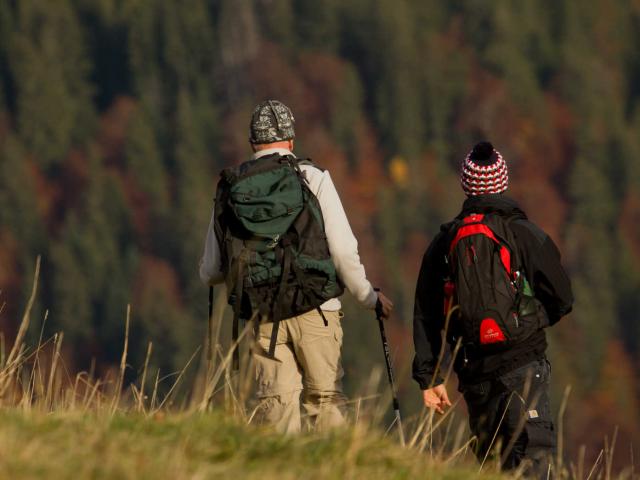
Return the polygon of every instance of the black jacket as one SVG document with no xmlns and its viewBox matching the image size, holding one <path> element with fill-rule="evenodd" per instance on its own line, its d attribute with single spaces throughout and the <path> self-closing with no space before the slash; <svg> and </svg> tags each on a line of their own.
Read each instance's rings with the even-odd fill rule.
<svg viewBox="0 0 640 480">
<path fill-rule="evenodd" d="M 550 237 L 538 227 L 529 221 L 515 201 L 503 195 L 491 195 L 474 196 L 466 199 L 458 220 L 472 213 L 496 213 L 512 220 L 510 224 L 518 245 L 525 274 L 537 297 L 545 308 L 551 326 L 572 310 L 573 297 L 570 281 L 561 264 L 559 251 Z M 441 375 L 434 376 L 439 354 L 443 346 L 441 337 L 444 326 L 443 304 L 444 300 L 443 286 L 447 271 L 444 259 L 448 248 L 448 230 L 451 224 L 445 224 L 434 239 L 424 255 L 417 284 L 415 297 L 413 338 L 416 353 L 413 364 L 413 378 L 419 383 L 421 390 L 443 382 Z M 504 352 L 481 355 L 468 351 L 460 353 L 455 360 L 454 367 L 461 385 L 478 383 L 496 377 L 536 359 L 544 356 L 547 346 L 545 332 L 541 329 L 522 343 Z M 463 360 L 465 354 L 468 361 L 465 367 Z"/>
</svg>

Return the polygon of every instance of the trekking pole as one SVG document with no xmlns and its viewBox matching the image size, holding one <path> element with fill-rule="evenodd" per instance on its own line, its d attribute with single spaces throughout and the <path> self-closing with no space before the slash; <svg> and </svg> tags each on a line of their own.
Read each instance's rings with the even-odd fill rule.
<svg viewBox="0 0 640 480">
<path fill-rule="evenodd" d="M 212 374 L 211 370 L 213 366 L 213 344 L 212 346 L 213 338 L 213 305 L 214 291 L 213 286 L 209 286 L 208 307 L 208 331 L 207 356 L 207 375 Z"/>
<path fill-rule="evenodd" d="M 393 407 L 395 415 L 395 420 L 398 426 L 400 440 L 401 446 L 405 447 L 405 439 L 403 430 L 399 403 L 396 390 L 389 346 L 386 336 L 383 319 L 382 305 L 378 298 L 376 305 L 375 310 L 381 336 L 385 358 L 387 372 L 392 394 Z M 375 288 L 375 291 L 379 292 L 380 288 Z"/>
</svg>

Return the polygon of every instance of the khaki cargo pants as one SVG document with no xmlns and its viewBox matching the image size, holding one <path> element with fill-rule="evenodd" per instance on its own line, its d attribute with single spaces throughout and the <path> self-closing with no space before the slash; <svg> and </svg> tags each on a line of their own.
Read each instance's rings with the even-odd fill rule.
<svg viewBox="0 0 640 480">
<path fill-rule="evenodd" d="M 280 321 L 274 358 L 269 358 L 267 354 L 272 333 L 272 322 L 264 323 L 260 325 L 253 351 L 253 357 L 256 368 L 257 395 L 260 402 L 256 415 L 256 421 L 273 424 L 277 430 L 286 433 L 300 432 L 301 426 L 300 396 L 311 427 L 326 429 L 341 425 L 344 421 L 344 406 L 346 398 L 343 393 L 341 380 L 343 376 L 341 360 L 341 350 L 343 333 L 340 321 L 342 313 L 338 311 L 323 311 L 327 326 L 319 312 L 314 310 L 299 316 Z"/>
</svg>

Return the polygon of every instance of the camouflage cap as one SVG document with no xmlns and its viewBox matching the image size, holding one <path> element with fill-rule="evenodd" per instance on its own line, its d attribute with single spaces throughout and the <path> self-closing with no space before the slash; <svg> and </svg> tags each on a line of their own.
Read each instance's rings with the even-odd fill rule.
<svg viewBox="0 0 640 480">
<path fill-rule="evenodd" d="M 251 118 L 250 129 L 250 136 L 249 141 L 253 144 L 263 144 L 289 140 L 295 138 L 294 123 L 294 117 L 290 109 L 278 100 L 266 100 L 258 105 L 254 110 Z"/>
</svg>

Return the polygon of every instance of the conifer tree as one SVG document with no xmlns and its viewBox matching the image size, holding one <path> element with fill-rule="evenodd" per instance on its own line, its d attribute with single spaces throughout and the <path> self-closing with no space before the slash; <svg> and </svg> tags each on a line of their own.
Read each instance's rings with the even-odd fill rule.
<svg viewBox="0 0 640 480">
<path fill-rule="evenodd" d="M 143 193 L 147 195 L 150 203 L 150 208 L 156 218 L 167 211 L 169 202 L 168 193 L 168 184 L 161 151 L 157 139 L 147 112 L 142 106 L 138 106 L 129 122 L 127 129 L 125 148 L 125 165 L 128 172 L 136 181 L 137 185 Z"/>
<path fill-rule="evenodd" d="M 194 301 L 190 303 L 196 311 L 203 312 L 204 302 L 198 302 L 197 296 L 200 292 L 200 298 L 204 298 L 204 289 L 197 277 L 197 268 L 202 252 L 204 233 L 208 227 L 212 205 L 212 195 L 211 168 L 208 164 L 210 157 L 206 149 L 205 132 L 197 128 L 199 118 L 197 114 L 198 109 L 194 100 L 184 90 L 179 94 L 176 121 L 177 140 L 174 151 L 176 190 L 175 207 L 172 213 L 172 223 L 175 229 L 174 236 L 180 240 L 174 253 L 174 263 L 185 286 L 187 296 Z"/>
<path fill-rule="evenodd" d="M 99 350 L 103 359 L 112 362 L 117 360 L 124 331 L 126 305 L 131 302 L 131 285 L 137 262 L 138 253 L 136 245 L 130 241 L 133 235 L 128 211 L 120 183 L 117 178 L 106 173 L 98 152 L 92 152 L 89 157 L 89 183 L 85 192 L 81 209 L 67 216 L 61 237 L 52 248 L 52 260 L 54 273 L 51 305 L 53 326 L 63 329 L 66 337 L 73 344 L 83 344 L 86 348 L 78 352 L 81 360 L 85 361 Z"/>
<path fill-rule="evenodd" d="M 45 225 L 41 216 L 36 193 L 36 187 L 31 170 L 32 165 L 27 162 L 28 156 L 20 142 L 12 133 L 4 138 L 0 138 L 0 229 L 5 239 L 11 239 L 13 244 L 17 246 L 16 256 L 15 260 L 22 273 L 19 285 L 15 285 L 22 294 L 19 298 L 5 299 L 9 304 L 21 308 L 28 297 L 31 286 L 35 258 L 39 255 L 46 257 L 48 251 Z M 8 250 L 9 245 L 3 245 L 2 249 Z"/>
<path fill-rule="evenodd" d="M 295 25 L 301 43 L 304 47 L 321 49 L 325 52 L 332 53 L 336 51 L 339 45 L 340 33 L 341 28 L 340 21 L 340 10 L 343 3 L 339 0 L 320 0 L 315 2 L 311 2 L 303 0 L 294 0 L 293 7 L 296 20 Z"/>
<path fill-rule="evenodd" d="M 280 0 L 276 1 L 270 0 L 256 0 L 256 10 L 260 12 L 256 19 L 260 22 L 261 31 L 267 38 L 275 42 L 286 50 L 290 52 L 297 50 L 297 38 L 296 25 L 293 7 L 293 0 Z"/>
<path fill-rule="evenodd" d="M 91 101 L 92 91 L 88 78 L 91 66 L 84 49 L 84 40 L 75 12 L 68 0 L 63 0 L 53 3 L 37 0 L 27 0 L 16 3 L 14 17 L 14 29 L 9 46 L 9 63 L 12 70 L 16 89 L 17 123 L 21 139 L 36 156 L 39 163 L 45 167 L 59 164 L 73 144 L 85 141 L 90 134 L 94 111 Z"/>
</svg>

